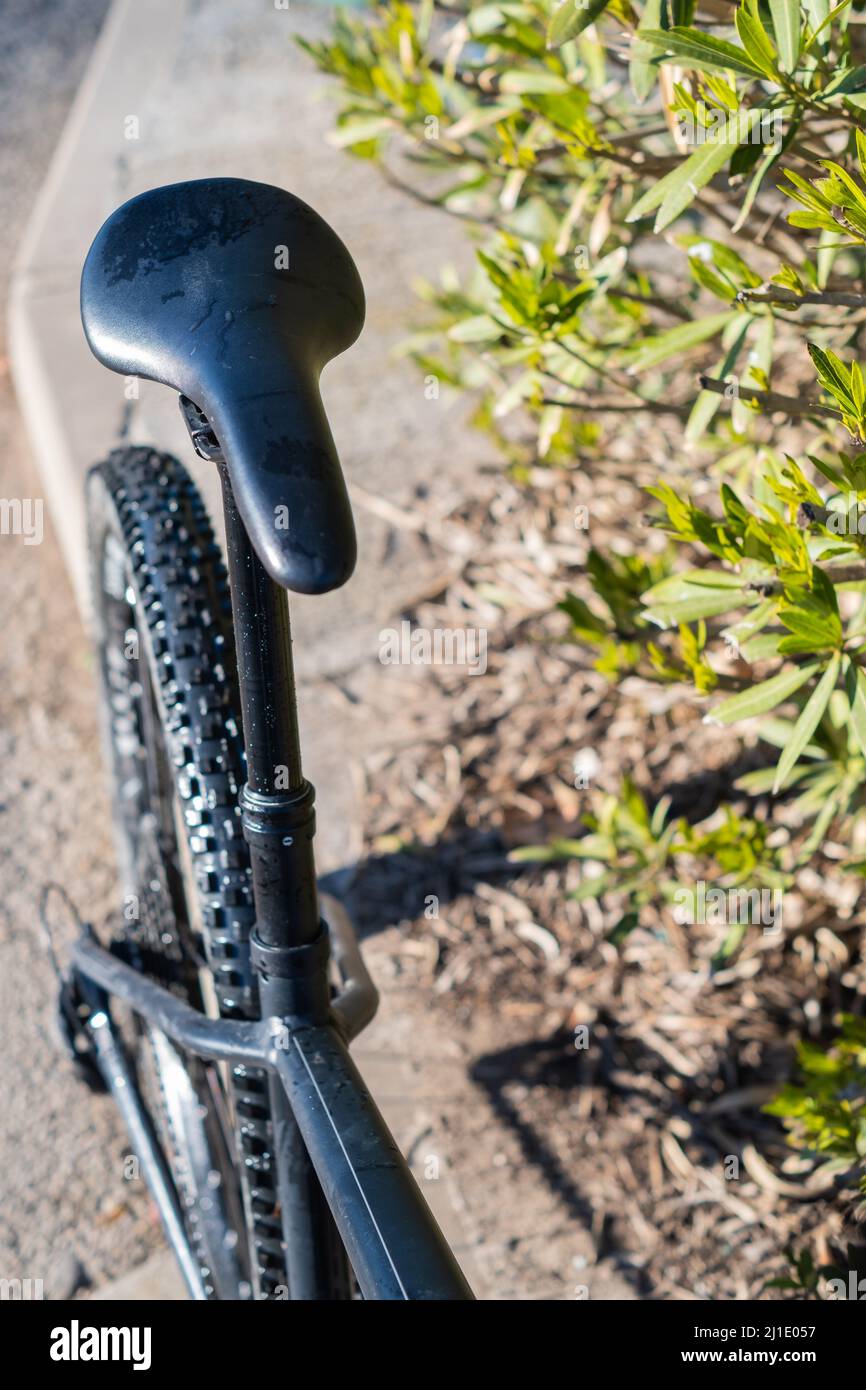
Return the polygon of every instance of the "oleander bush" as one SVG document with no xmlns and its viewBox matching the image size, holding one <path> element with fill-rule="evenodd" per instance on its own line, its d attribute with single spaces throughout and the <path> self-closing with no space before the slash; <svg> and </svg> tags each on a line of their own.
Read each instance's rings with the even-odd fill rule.
<svg viewBox="0 0 866 1390">
<path fill-rule="evenodd" d="M 585 858 L 601 866 L 578 890 L 586 896 L 620 892 L 626 904 L 614 936 L 621 941 L 647 910 L 671 902 L 688 878 L 681 866 L 700 858 L 718 884 L 787 887 L 801 866 L 818 864 L 832 841 L 834 874 L 866 875 L 866 387 L 860 361 L 866 306 L 866 21 L 863 2 L 820 0 L 644 0 L 506 0 L 496 3 L 391 1 L 337 17 L 330 40 L 303 46 L 340 87 L 334 139 L 412 197 L 461 218 L 477 244 L 474 271 L 462 281 L 450 270 L 419 289 L 423 303 L 409 348 L 424 373 L 473 396 L 476 424 L 490 434 L 512 476 L 530 487 L 534 469 L 603 470 L 606 440 L 652 416 L 670 438 L 670 469 L 646 489 L 651 531 L 634 522 L 628 554 L 591 552 L 581 582 L 559 596 L 569 639 L 592 651 L 596 667 L 616 684 L 631 675 L 692 692 L 709 721 L 760 737 L 765 756 L 734 788 L 752 810 L 728 808 L 708 828 L 672 819 L 627 782 L 618 797 L 587 791 L 587 809 L 575 837 L 525 849 L 524 859 Z M 831 1050 L 803 1045 L 803 1085 L 786 1089 L 774 1105 L 801 1144 L 851 1166 L 866 1155 L 863 1023 L 849 1019 Z M 742 931 L 725 939 L 719 958 L 736 956 Z M 775 835 L 780 807 L 799 834 Z"/>
</svg>

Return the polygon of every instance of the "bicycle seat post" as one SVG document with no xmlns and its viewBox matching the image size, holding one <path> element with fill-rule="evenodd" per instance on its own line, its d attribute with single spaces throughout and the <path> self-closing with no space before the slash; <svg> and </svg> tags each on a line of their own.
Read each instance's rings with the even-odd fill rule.
<svg viewBox="0 0 866 1390">
<path fill-rule="evenodd" d="M 227 468 L 218 456 L 222 483 L 241 710 L 247 757 L 248 780 L 241 793 L 241 825 L 250 849 L 256 916 L 250 951 L 258 976 L 262 1017 L 300 1024 L 324 1023 L 329 1018 L 328 933 L 319 918 L 314 857 L 314 789 L 302 775 L 287 593 L 269 576 L 253 548 L 236 504 Z M 273 1075 L 268 1082 L 275 1148 L 281 1152 L 277 1165 L 290 1294 L 293 1300 L 317 1300 L 348 1296 L 348 1271 L 339 1238 L 282 1085 Z"/>
<path fill-rule="evenodd" d="M 237 657 L 245 694 L 244 719 L 248 787 L 263 795 L 279 790 L 297 794 L 303 788 L 287 594 L 266 574 L 251 545 L 237 508 L 225 465 L 220 466 L 233 603 Z"/>
<path fill-rule="evenodd" d="M 288 605 L 285 591 L 268 575 L 252 545 L 236 504 L 226 466 L 220 461 L 240 700 L 247 765 L 247 781 L 241 796 L 242 824 L 250 847 L 256 906 L 254 950 L 259 953 L 263 970 L 289 980 L 276 958 L 279 952 L 308 952 L 321 936 L 313 852 L 314 820 L 314 790 L 302 775 Z M 279 1013 L 310 1013 L 315 1022 L 327 1015 L 327 998 L 299 997 L 296 989 L 282 992 L 293 996 Z"/>
</svg>

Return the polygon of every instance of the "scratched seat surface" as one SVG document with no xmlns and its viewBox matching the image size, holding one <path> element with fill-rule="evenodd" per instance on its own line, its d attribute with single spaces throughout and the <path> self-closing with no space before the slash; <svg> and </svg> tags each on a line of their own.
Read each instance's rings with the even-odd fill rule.
<svg viewBox="0 0 866 1390">
<path fill-rule="evenodd" d="M 277 187 L 236 179 L 204 179 L 152 189 L 128 201 L 107 219 L 93 242 L 81 276 L 81 314 L 87 340 L 96 357 L 110 369 L 163 382 L 189 398 L 203 411 L 219 441 L 240 511 L 254 546 L 272 577 L 287 588 L 306 593 L 324 592 L 343 584 L 353 570 L 356 552 L 354 526 L 341 468 L 318 390 L 321 368 L 356 340 L 364 321 L 364 294 L 355 265 L 339 237 L 307 204 Z"/>
</svg>

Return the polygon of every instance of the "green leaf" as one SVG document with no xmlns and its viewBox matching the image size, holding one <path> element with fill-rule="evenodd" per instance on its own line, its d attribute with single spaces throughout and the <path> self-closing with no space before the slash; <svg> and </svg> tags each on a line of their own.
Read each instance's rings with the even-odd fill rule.
<svg viewBox="0 0 866 1390">
<path fill-rule="evenodd" d="M 830 10 L 827 0 L 804 0 L 809 14 L 811 25 L 814 26 L 814 31 L 803 52 L 807 52 L 836 16 L 851 3 L 851 0 L 843 0 Z M 822 46 L 826 45 L 829 39 L 824 39 Z"/>
<path fill-rule="evenodd" d="M 847 367 L 831 350 L 822 350 L 813 343 L 807 343 L 807 349 L 816 369 L 820 383 L 823 387 L 834 399 L 841 410 L 848 413 L 856 413 L 856 406 L 851 386 L 852 378 L 851 368 Z"/>
<path fill-rule="evenodd" d="M 756 596 L 745 596 L 742 590 L 743 582 L 741 576 L 718 570 L 694 570 L 668 577 L 642 595 L 642 602 L 646 605 L 644 617 L 662 627 L 669 627 L 728 612 L 748 602 L 756 602 Z"/>
<path fill-rule="evenodd" d="M 729 42 L 691 28 L 676 26 L 669 30 L 648 30 L 642 34 L 643 41 L 665 50 L 674 57 L 687 60 L 686 66 L 716 72 L 733 71 L 742 75 L 753 77 L 765 75 L 763 69 L 740 48 Z"/>
<path fill-rule="evenodd" d="M 555 49 L 577 36 L 597 18 L 606 7 L 608 0 L 586 0 L 586 4 L 578 5 L 575 0 L 565 0 L 553 14 L 547 31 L 547 46 L 551 49 Z"/>
<path fill-rule="evenodd" d="M 796 723 L 791 741 L 785 749 L 777 767 L 774 785 L 774 795 L 794 767 L 803 751 L 810 741 L 825 711 L 836 684 L 841 660 L 841 653 L 835 652 L 824 674 L 807 701 Z"/>
<path fill-rule="evenodd" d="M 744 434 L 748 429 L 752 412 L 747 402 L 750 375 L 752 384 L 763 385 L 762 376 L 768 376 L 772 367 L 774 334 L 776 320 L 769 314 L 759 319 L 752 337 L 751 347 L 747 358 L 748 366 L 743 384 L 746 399 L 736 395 L 732 403 L 732 423 L 735 430 Z"/>
<path fill-rule="evenodd" d="M 741 790 L 753 795 L 763 795 L 771 792 L 775 783 L 776 771 L 773 767 L 760 769 L 744 775 L 736 780 L 734 785 L 737 790 Z M 809 766 L 801 764 L 798 768 L 794 769 L 782 785 L 782 790 L 786 790 L 797 782 L 809 775 L 812 770 Z"/>
<path fill-rule="evenodd" d="M 740 590 L 744 583 L 742 576 L 724 570 L 714 569 L 693 569 L 666 578 L 655 585 L 642 596 L 642 601 L 653 601 L 678 597 L 687 589 L 693 587 L 712 590 Z"/>
<path fill-rule="evenodd" d="M 761 21 L 756 0 L 743 0 L 736 11 L 735 22 L 737 31 L 743 46 L 750 58 L 765 75 L 772 78 L 777 75 L 775 53 Z"/>
<path fill-rule="evenodd" d="M 708 590 L 695 589 L 691 594 L 680 599 L 663 604 L 654 604 L 645 614 L 648 620 L 666 628 L 696 621 L 701 618 L 717 616 L 730 612 L 732 608 L 741 606 L 742 600 L 741 595 L 732 595 L 730 591 Z"/>
<path fill-rule="evenodd" d="M 571 622 L 574 631 L 588 639 L 607 635 L 607 626 L 588 606 L 579 596 L 569 592 L 564 600 L 557 603 L 557 608 L 567 614 Z"/>
<path fill-rule="evenodd" d="M 825 461 L 820 459 L 815 456 L 809 455 L 810 462 L 838 491 L 843 492 L 846 487 L 846 481 L 844 476 L 841 472 Z"/>
<path fill-rule="evenodd" d="M 652 46 L 642 42 L 641 37 L 643 30 L 658 30 L 663 22 L 663 0 L 647 0 L 638 29 L 633 41 L 629 66 L 629 78 L 632 89 L 639 103 L 645 101 L 655 85 L 657 74 L 657 67 L 650 62 L 653 52 Z"/>
<path fill-rule="evenodd" d="M 583 878 L 577 887 L 569 892 L 568 897 L 576 901 L 583 901 L 598 898 L 612 886 L 614 879 L 611 874 L 601 874 L 595 876 Z"/>
<path fill-rule="evenodd" d="M 516 69 L 504 73 L 500 81 L 500 90 L 507 95 L 521 95 L 529 93 L 569 93 L 572 89 L 569 83 L 560 75 L 547 70 Z M 571 1 L 566 0 L 567 5 Z"/>
<path fill-rule="evenodd" d="M 786 73 L 794 72 L 799 54 L 800 36 L 800 17 L 798 0 L 769 0 L 769 6 L 782 69 Z"/>
<path fill-rule="evenodd" d="M 838 73 L 823 89 L 822 98 L 833 96 L 853 94 L 862 94 L 866 88 L 866 66 L 861 65 L 856 67 L 846 69 Z M 857 127 L 858 136 L 861 130 Z"/>
<path fill-rule="evenodd" d="M 786 718 L 772 716 L 762 721 L 759 733 L 762 741 L 767 742 L 781 750 L 785 747 L 790 740 L 794 727 L 794 721 Z M 819 744 L 815 743 L 810 745 L 804 750 L 803 755 L 814 760 L 825 760 L 827 756 L 826 749 L 822 749 Z M 811 770 L 806 768 L 806 772 Z"/>
<path fill-rule="evenodd" d="M 518 863 L 535 862 L 551 862 L 574 857 L 598 859 L 603 857 L 603 846 L 599 845 L 599 836 L 588 836 L 581 840 L 557 839 L 546 845 L 522 846 L 511 850 L 508 855 L 509 861 Z"/>
<path fill-rule="evenodd" d="M 755 717 L 767 712 L 788 698 L 806 682 L 820 667 L 820 662 L 783 672 L 729 698 L 714 708 L 710 715 L 706 716 L 706 722 L 728 724 Z"/>
<path fill-rule="evenodd" d="M 866 756 L 866 672 L 853 660 L 849 658 L 846 674 L 846 685 L 850 706 L 850 724 L 861 752 Z"/>
<path fill-rule="evenodd" d="M 606 939 L 615 946 L 621 945 L 639 924 L 639 915 L 637 911 L 629 911 L 618 921 L 608 934 Z"/>
<path fill-rule="evenodd" d="M 347 147 L 382 137 L 394 130 L 393 120 L 382 116 L 369 116 L 337 127 L 326 136 L 328 143 L 339 148 Z"/>
<path fill-rule="evenodd" d="M 697 443 L 709 426 L 722 403 L 723 397 L 714 391 L 702 390 L 697 396 L 689 416 L 685 433 L 685 440 L 688 446 Z M 723 347 L 733 333 L 733 338 L 723 358 L 714 365 L 710 372 L 711 376 L 724 381 L 732 374 L 744 344 L 745 338 L 750 326 L 749 316 L 742 316 L 742 322 L 728 332 L 722 339 Z"/>
<path fill-rule="evenodd" d="M 659 210 L 653 230 L 658 233 L 673 222 L 690 204 L 701 189 L 720 171 L 730 158 L 734 148 L 747 139 L 751 129 L 761 117 L 760 109 L 755 108 L 747 111 L 742 111 L 728 121 L 723 129 L 714 133 L 680 165 L 651 187 L 630 211 L 626 220 L 630 222 L 638 220 L 658 206 Z"/>
<path fill-rule="evenodd" d="M 792 635 L 783 638 L 779 645 L 779 654 L 813 654 L 823 649 L 841 647 L 842 627 L 834 584 L 817 565 L 812 572 L 811 588 L 798 587 L 789 591 L 778 609 L 778 617 Z"/>
<path fill-rule="evenodd" d="M 781 638 L 777 631 L 776 633 L 761 633 L 743 643 L 740 648 L 740 654 L 748 662 L 752 664 L 769 659 L 778 655 Z"/>
<path fill-rule="evenodd" d="M 732 232 L 738 232 L 745 223 L 761 185 L 769 170 L 795 139 L 800 127 L 800 119 L 796 118 L 791 120 L 781 144 L 773 143 L 769 145 L 757 164 L 737 218 L 732 227 Z"/>
<path fill-rule="evenodd" d="M 503 328 L 487 315 L 476 315 L 456 323 L 448 330 L 448 338 L 457 342 L 467 343 L 495 340 L 503 336 Z"/>
<path fill-rule="evenodd" d="M 647 339 L 626 356 L 629 367 L 636 372 L 658 364 L 672 356 L 688 351 L 721 332 L 734 317 L 739 317 L 737 311 L 730 311 L 717 315 L 713 315 L 680 325 L 663 333 Z"/>
<path fill-rule="evenodd" d="M 504 20 L 510 18 L 525 20 L 532 18 L 532 11 L 523 4 L 496 3 L 480 5 L 466 12 L 466 23 L 472 36 L 476 38 L 502 31 Z"/>
</svg>

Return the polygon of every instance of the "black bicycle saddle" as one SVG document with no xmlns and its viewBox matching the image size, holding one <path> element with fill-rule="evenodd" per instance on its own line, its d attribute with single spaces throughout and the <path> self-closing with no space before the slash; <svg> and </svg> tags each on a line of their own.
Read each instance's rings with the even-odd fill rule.
<svg viewBox="0 0 866 1390">
<path fill-rule="evenodd" d="M 81 278 L 81 316 L 89 346 L 101 363 L 122 374 L 142 376 L 170 385 L 200 407 L 216 435 L 249 538 L 271 576 L 284 587 L 303 593 L 322 593 L 345 583 L 355 566 L 355 528 L 340 465 L 318 390 L 322 366 L 356 341 L 364 321 L 364 292 L 353 261 L 340 239 L 308 205 L 278 187 L 223 177 L 174 184 L 147 191 L 119 207 L 102 226 L 89 251 Z"/>
</svg>

